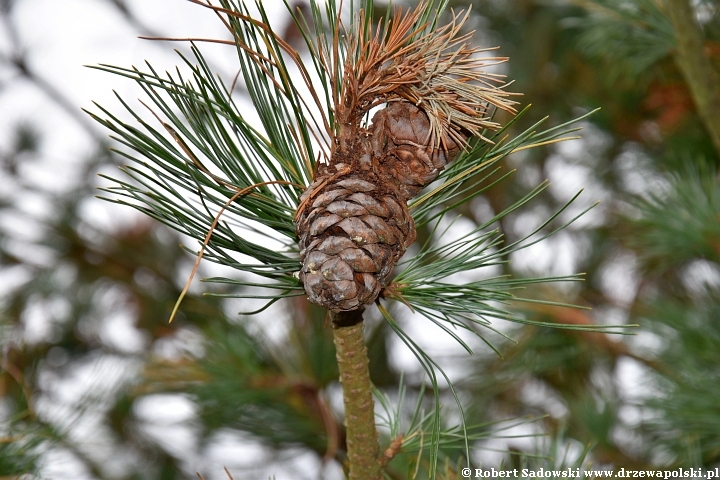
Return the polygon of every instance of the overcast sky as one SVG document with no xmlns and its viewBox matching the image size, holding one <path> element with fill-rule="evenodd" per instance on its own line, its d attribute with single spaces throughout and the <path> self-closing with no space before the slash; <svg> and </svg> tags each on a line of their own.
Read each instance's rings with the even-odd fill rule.
<svg viewBox="0 0 720 480">
<path fill-rule="evenodd" d="M 186 45 L 137 39 L 138 27 L 130 25 L 108 0 L 17 0 L 12 15 L 17 34 L 14 40 L 6 25 L 0 25 L 0 50 L 6 58 L 19 48 L 26 53 L 30 68 L 42 79 L 58 90 L 76 112 L 83 108 L 94 110 L 93 100 L 118 113 L 120 109 L 112 90 L 132 101 L 140 95 L 133 81 L 84 67 L 102 63 L 120 66 L 142 65 L 148 59 L 158 71 L 173 69 L 180 61 L 173 48 L 187 49 Z M 20 167 L 21 174 L 43 190 L 61 191 L 75 186 L 80 169 L 95 145 L 86 127 L 88 123 L 95 135 L 106 137 L 103 127 L 92 125 L 91 120 L 63 110 L 35 85 L 19 78 L 12 68 L 0 64 L 0 152 L 5 151 L 12 140 L 13 126 L 25 121 L 39 129 L 43 139 L 41 155 Z M 228 38 L 227 32 L 212 12 L 184 0 L 127 0 L 127 5 L 144 28 L 162 36 Z M 514 259 L 522 269 L 559 275 L 573 273 L 572 249 L 577 248 L 568 237 L 560 235 L 554 243 L 546 242 Z M 563 186 L 563 178 L 573 188 L 582 182 L 583 171 L 571 172 L 569 158 L 577 155 L 587 144 L 578 141 L 558 149 L 557 155 L 548 162 L 551 175 L 554 164 L 557 171 L 554 194 L 569 198 L 574 192 Z M 180 396 L 147 399 L 138 406 L 138 415 L 156 418 L 160 410 L 166 414 L 157 421 L 171 424 L 192 415 L 192 404 Z M 137 218 L 138 214 L 129 208 L 102 202 L 93 198 L 87 200 L 86 219 L 109 229 Z M 203 45 L 202 50 L 212 65 L 229 83 L 236 72 L 236 54 L 230 46 Z M 459 346 L 448 337 L 435 335 L 434 330 L 410 326 L 409 331 L 416 339 L 425 336 L 431 353 L 460 352 Z M 196 458 L 189 469 L 226 461 L 243 441 L 227 436 L 207 458 Z M 52 205 L 27 189 L 14 201 L 31 215 L 52 215 Z M 633 291 L 631 270 L 616 272 L 611 283 L 620 295 Z M 265 6 L 274 12 L 270 19 L 282 27 L 286 19 L 282 0 L 265 0 Z M 32 229 L 17 219 L 0 219 L 0 225 L 32 237 Z M 192 436 L 186 431 L 175 430 L 173 440 L 192 449 Z M 397 361 L 417 369 L 417 363 L 408 351 L 397 349 Z M 18 188 L 0 171 L 0 194 Z M 298 477 L 291 466 L 288 471 L 272 470 L 278 480 Z M 590 191 L 581 206 L 603 198 L 603 191 Z M 59 468 L 53 478 L 75 478 L 73 470 Z M 469 220 L 460 220 L 454 235 L 472 227 Z M 586 215 L 582 221 L 589 222 L 601 213 Z M 538 219 L 538 212 L 529 212 L 526 220 Z M 623 378 L 634 378 L 631 365 Z M 263 452 L 245 450 L 248 455 L 261 456 Z M 310 456 L 297 455 L 301 461 L 311 462 Z M 585 137 L 599 141 L 591 132 Z M 451 377 L 463 373 L 450 370 Z M 529 178 L 531 184 L 543 179 Z M 161 426 L 158 435 L 167 435 Z M 329 479 L 338 473 L 327 472 Z"/>
</svg>

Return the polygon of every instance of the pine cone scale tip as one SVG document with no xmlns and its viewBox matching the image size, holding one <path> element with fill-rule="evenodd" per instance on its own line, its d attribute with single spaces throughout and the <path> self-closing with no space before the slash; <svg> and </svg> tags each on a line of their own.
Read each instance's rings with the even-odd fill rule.
<svg viewBox="0 0 720 480">
<path fill-rule="evenodd" d="M 440 173 L 468 144 L 470 136 L 482 137 L 485 129 L 496 129 L 500 126 L 489 119 L 492 107 L 514 113 L 515 102 L 507 97 L 515 95 L 493 84 L 502 83 L 497 74 L 484 72 L 483 67 L 503 62 L 505 58 L 483 58 L 478 55 L 483 49 L 472 46 L 461 29 L 468 15 L 456 15 L 449 24 L 426 31 L 424 15 L 429 4 L 422 2 L 415 10 L 395 10 L 393 18 L 377 30 L 366 28 L 364 12 L 358 12 L 355 25 L 341 38 L 336 36 L 334 41 L 343 43 L 346 54 L 342 65 L 333 63 L 327 71 L 340 88 L 333 100 L 332 112 L 333 126 L 327 131 L 332 138 L 329 160 L 318 165 L 314 180 L 303 194 L 295 217 L 302 264 L 300 278 L 311 301 L 334 311 L 349 311 L 371 304 L 390 282 L 393 268 L 416 237 L 415 225 L 406 203 L 438 177 Z M 371 108 L 385 106 L 374 113 L 368 126 L 364 122 Z"/>
<path fill-rule="evenodd" d="M 446 163 L 446 159 L 459 150 L 444 151 L 427 143 L 431 141 L 428 117 L 420 110 L 407 102 L 396 102 L 375 114 L 370 128 L 357 130 L 357 139 L 348 150 L 339 149 L 329 165 L 321 165 L 316 179 L 300 198 L 310 204 L 297 211 L 297 232 L 300 239 L 302 268 L 300 278 L 311 301 L 334 311 L 349 311 L 371 304 L 388 283 L 392 270 L 416 236 L 413 220 L 406 202 L 436 178 Z M 446 144 L 455 146 L 449 139 Z"/>
</svg>

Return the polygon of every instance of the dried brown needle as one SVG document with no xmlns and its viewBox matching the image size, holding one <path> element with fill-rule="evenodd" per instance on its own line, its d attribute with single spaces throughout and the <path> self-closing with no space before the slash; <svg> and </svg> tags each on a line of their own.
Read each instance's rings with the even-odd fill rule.
<svg viewBox="0 0 720 480">
<path fill-rule="evenodd" d="M 504 76 L 486 71 L 491 67 L 507 61 L 507 57 L 486 57 L 478 55 L 495 48 L 480 48 L 469 43 L 473 32 L 462 33 L 470 11 L 454 14 L 448 25 L 426 32 L 427 23 L 421 23 L 422 15 L 428 7 L 428 1 L 424 0 L 414 9 L 403 10 L 396 5 L 392 19 L 373 28 L 363 28 L 367 21 L 363 10 L 358 13 L 352 32 L 345 37 L 347 55 L 344 66 L 341 92 L 334 109 L 341 125 L 356 124 L 372 108 L 383 103 L 403 99 L 409 101 L 425 111 L 431 123 L 430 141 L 435 145 L 444 144 L 446 138 L 465 146 L 468 138 L 474 135 L 483 138 L 484 129 L 496 130 L 501 126 L 490 119 L 491 108 L 495 107 L 514 114 L 516 102 L 510 98 L 518 94 L 505 91 Z"/>
</svg>

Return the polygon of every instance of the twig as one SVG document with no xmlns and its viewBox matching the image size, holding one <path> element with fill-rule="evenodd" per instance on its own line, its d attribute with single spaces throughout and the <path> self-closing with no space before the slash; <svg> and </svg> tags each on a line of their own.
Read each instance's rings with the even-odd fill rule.
<svg viewBox="0 0 720 480">
<path fill-rule="evenodd" d="M 363 330 L 362 309 L 348 312 L 331 312 L 332 327 L 338 365 L 343 392 L 343 399 L 345 411 L 346 440 L 350 480 L 379 480 L 381 476 L 381 465 L 378 460 L 379 454 L 378 434 L 375 422 L 374 403 L 368 365 L 369 363 Z"/>
<path fill-rule="evenodd" d="M 196 273 L 207 246 L 220 218 L 228 206 L 236 199 L 248 193 L 255 188 L 272 184 L 291 185 L 300 188 L 304 187 L 293 182 L 282 180 L 274 180 L 257 183 L 242 189 L 223 180 L 210 172 L 197 158 L 173 128 L 162 120 L 150 107 L 140 100 L 139 100 L 163 126 L 190 159 L 197 168 L 214 180 L 219 184 L 228 188 L 236 190 L 236 193 L 227 201 L 216 215 L 204 240 L 202 247 L 197 256 L 194 266 L 188 279 L 171 313 L 168 323 L 172 322 L 176 314 L 180 304 L 184 298 Z"/>
<path fill-rule="evenodd" d="M 666 7 L 675 32 L 677 47 L 675 55 L 676 62 L 686 80 L 691 94 L 699 114 L 710 136 L 716 151 L 720 156 L 720 76 L 714 68 L 705 54 L 703 44 L 702 31 L 695 19 L 694 11 L 688 0 L 673 0 L 666 3 Z"/>
<path fill-rule="evenodd" d="M 399 434 L 398 436 L 393 439 L 379 460 L 379 464 L 382 468 L 386 467 L 391 460 L 400 452 L 404 438 L 403 434 Z"/>
</svg>

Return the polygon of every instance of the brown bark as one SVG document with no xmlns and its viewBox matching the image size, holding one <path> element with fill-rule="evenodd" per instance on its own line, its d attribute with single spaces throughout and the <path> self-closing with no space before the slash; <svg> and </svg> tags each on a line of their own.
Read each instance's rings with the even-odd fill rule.
<svg viewBox="0 0 720 480">
<path fill-rule="evenodd" d="M 714 68 L 704 51 L 702 31 L 695 18 L 695 13 L 689 0 L 670 0 L 665 3 L 675 33 L 676 45 L 675 60 L 687 83 L 697 110 L 711 138 L 716 151 L 720 156 L 720 75 Z"/>
<path fill-rule="evenodd" d="M 346 440 L 350 480 L 379 480 L 382 474 L 379 460 L 379 441 L 375 422 L 373 390 L 369 374 L 367 350 L 363 330 L 362 309 L 349 312 L 331 313 L 334 340 L 342 387 L 345 412 Z"/>
</svg>

